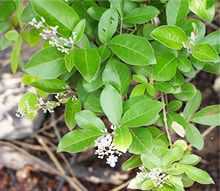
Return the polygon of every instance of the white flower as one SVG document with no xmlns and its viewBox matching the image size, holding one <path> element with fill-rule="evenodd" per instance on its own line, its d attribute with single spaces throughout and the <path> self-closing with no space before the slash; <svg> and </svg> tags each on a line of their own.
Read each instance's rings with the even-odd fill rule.
<svg viewBox="0 0 220 191">
<path fill-rule="evenodd" d="M 66 38 L 62 37 L 58 32 L 58 26 L 48 26 L 46 23 L 44 18 L 42 16 L 40 21 L 37 21 L 36 17 L 35 19 L 34 17 L 30 23 L 29 21 L 29 24 L 37 29 L 41 29 L 42 28 L 40 35 L 44 40 L 48 40 L 49 44 L 52 46 L 57 48 L 57 50 L 63 53 L 68 54 L 70 50 L 74 45 L 77 34 L 76 32 L 72 32 L 72 34 L 70 37 Z"/>
<path fill-rule="evenodd" d="M 110 167 L 114 168 L 115 167 L 118 160 L 118 156 L 112 155 L 111 155 L 107 158 L 106 163 L 107 165 L 108 163 Z"/>
<path fill-rule="evenodd" d="M 118 160 L 118 156 L 122 155 L 121 154 L 121 152 L 116 149 L 112 143 L 113 142 L 113 138 L 111 134 L 109 133 L 107 134 L 102 136 L 97 139 L 95 143 L 96 149 L 95 154 L 98 155 L 98 158 L 103 159 L 105 156 L 106 158 L 106 164 L 108 164 L 112 167 L 116 167 L 115 166 Z"/>
</svg>

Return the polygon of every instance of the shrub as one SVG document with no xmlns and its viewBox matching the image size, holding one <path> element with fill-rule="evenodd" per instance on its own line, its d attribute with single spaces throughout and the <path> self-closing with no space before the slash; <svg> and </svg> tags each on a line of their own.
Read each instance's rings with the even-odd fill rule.
<svg viewBox="0 0 220 191">
<path fill-rule="evenodd" d="M 0 11 L 1 29 L 5 34 L 0 43 L 1 50 L 12 44 L 11 58 L 11 70 L 16 73 L 18 66 L 23 73 L 22 83 L 35 89 L 25 94 L 19 103 L 17 115 L 34 118 L 39 110 L 46 112 L 53 112 L 55 108 L 61 105 L 65 106 L 65 122 L 69 129 L 68 133 L 64 135 L 58 146 L 58 151 L 73 153 L 81 152 L 94 147 L 98 158 L 105 160 L 108 165 L 115 167 L 119 157 L 128 151 L 131 157 L 123 163 L 122 169 L 128 171 L 139 167 L 139 172 L 130 182 L 128 187 L 134 189 L 164 191 L 181 191 L 190 186 L 195 182 L 202 184 L 213 184 L 213 179 L 204 171 L 195 166 L 201 161 L 200 157 L 192 153 L 192 147 L 201 150 L 204 145 L 203 137 L 195 125 L 201 125 L 214 127 L 220 125 L 220 105 L 213 105 L 200 109 L 202 97 L 200 91 L 190 82 L 200 70 L 219 74 L 220 32 L 216 31 L 206 35 L 206 27 L 203 21 L 211 22 L 215 13 L 215 0 L 158 0 L 154 1 L 136 0 L 83 1 L 67 0 L 31 0 L 25 5 L 17 0 L 0 1 L 0 5 L 6 7 Z M 24 65 L 20 57 L 21 47 L 23 43 L 34 46 L 40 45 L 40 49 Z"/>
</svg>

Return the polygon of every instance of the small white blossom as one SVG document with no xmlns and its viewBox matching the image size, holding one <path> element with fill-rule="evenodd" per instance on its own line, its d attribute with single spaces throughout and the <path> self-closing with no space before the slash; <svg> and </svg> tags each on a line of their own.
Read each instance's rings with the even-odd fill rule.
<svg viewBox="0 0 220 191">
<path fill-rule="evenodd" d="M 50 112 L 48 113 L 53 113 L 55 108 L 61 105 L 59 104 L 61 103 L 54 101 L 44 101 L 43 98 L 39 98 L 38 102 L 39 104 L 39 108 L 42 109 L 43 112 L 45 113 Z"/>
<path fill-rule="evenodd" d="M 116 149 L 112 143 L 113 142 L 113 138 L 111 134 L 109 133 L 107 134 L 102 136 L 97 139 L 95 145 L 97 147 L 95 153 L 97 156 L 98 154 L 98 158 L 103 159 L 105 156 L 106 158 L 106 164 L 109 164 L 111 168 L 112 167 L 115 167 L 118 160 L 118 156 L 122 155 L 121 154 L 121 152 Z"/>
<path fill-rule="evenodd" d="M 63 53 L 68 54 L 70 50 L 74 45 L 77 34 L 76 32 L 72 32 L 72 34 L 70 37 L 66 38 L 62 37 L 58 32 L 58 26 L 48 26 L 46 23 L 44 18 L 42 16 L 40 22 L 39 20 L 38 22 L 36 18 L 33 18 L 31 22 L 29 22 L 29 24 L 37 29 L 41 29 L 40 35 L 44 40 L 48 40 L 49 44 L 52 46 L 57 48 L 57 50 Z"/>
<path fill-rule="evenodd" d="M 137 178 L 143 181 L 147 179 L 149 179 L 155 182 L 157 187 L 161 187 L 164 184 L 168 177 L 168 175 L 161 170 L 163 169 L 158 168 L 150 169 L 152 170 L 148 171 L 143 167 L 139 168 L 140 170 L 140 172 L 137 172 L 137 176 L 135 177 L 139 177 Z"/>
</svg>

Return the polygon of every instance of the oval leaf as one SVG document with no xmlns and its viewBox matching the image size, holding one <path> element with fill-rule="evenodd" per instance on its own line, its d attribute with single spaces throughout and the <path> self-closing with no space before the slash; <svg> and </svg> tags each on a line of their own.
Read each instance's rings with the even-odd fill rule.
<svg viewBox="0 0 220 191">
<path fill-rule="evenodd" d="M 34 76 L 38 77 L 42 79 L 55 79 L 59 76 L 66 71 L 65 68 L 64 64 L 64 60 L 62 54 L 54 48 L 45 48 L 34 54 L 26 65 L 24 66 L 25 72 Z"/>
<path fill-rule="evenodd" d="M 184 31 L 180 28 L 176 26 L 171 26 L 165 25 L 157 28 L 152 31 L 151 36 L 156 40 L 169 48 L 177 50 L 180 50 L 183 46 L 183 44 L 187 41 L 187 37 Z"/>
<path fill-rule="evenodd" d="M 96 76 L 100 68 L 101 60 L 97 49 L 95 48 L 89 48 L 85 49 L 74 49 L 69 53 L 68 58 L 68 62 L 65 62 L 66 67 L 68 71 L 71 71 L 74 66 L 76 67 L 76 68 L 80 73 L 86 81 L 91 82 Z"/>
<path fill-rule="evenodd" d="M 98 32 L 99 40 L 103 43 L 105 43 L 110 40 L 116 31 L 117 29 L 118 23 L 119 17 L 118 19 L 118 14 L 116 10 L 112 8 L 110 8 L 105 11 L 101 17 L 98 26 Z"/>
<path fill-rule="evenodd" d="M 110 42 L 110 47 L 115 55 L 128 64 L 133 65 L 142 65 L 156 64 L 156 62 L 153 49 L 150 44 L 145 38 L 129 34 L 122 34 L 124 35 L 119 35 L 114 37 Z"/>
<path fill-rule="evenodd" d="M 202 109 L 195 114 L 192 119 L 193 122 L 198 123 L 203 125 L 216 126 L 220 126 L 220 105 L 210 105 L 212 106 L 208 106 Z"/>
<path fill-rule="evenodd" d="M 145 23 L 149 21 L 155 17 L 159 14 L 159 10 L 156 8 L 152 6 L 148 6 L 146 7 L 142 7 L 136 8 L 132 10 L 123 18 L 123 22 L 129 24 L 141 24 Z"/>
<path fill-rule="evenodd" d="M 100 100 L 101 106 L 105 114 L 111 122 L 112 124 L 117 126 L 119 123 L 121 118 L 122 112 L 122 97 L 114 87 L 110 85 L 106 85 L 102 92 L 100 96 Z"/>
</svg>

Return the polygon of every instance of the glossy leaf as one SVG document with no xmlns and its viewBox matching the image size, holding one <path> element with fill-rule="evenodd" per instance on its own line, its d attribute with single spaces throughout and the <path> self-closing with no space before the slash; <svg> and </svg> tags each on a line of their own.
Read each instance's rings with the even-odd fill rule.
<svg viewBox="0 0 220 191">
<path fill-rule="evenodd" d="M 125 153 L 128 149 L 132 142 L 132 136 L 129 130 L 126 126 L 121 126 L 117 127 L 114 134 L 114 138 L 113 143 L 116 149 Z"/>
<path fill-rule="evenodd" d="M 64 117 L 65 122 L 69 129 L 73 129 L 75 127 L 76 123 L 75 117 L 76 113 L 80 111 L 81 109 L 81 105 L 80 101 L 76 99 L 71 99 L 71 98 L 66 102 L 65 106 Z"/>
<path fill-rule="evenodd" d="M 148 149 L 152 146 L 153 140 L 152 140 L 153 138 L 149 129 L 148 128 L 144 128 L 140 127 L 142 128 L 131 129 L 132 139 L 133 139 L 132 143 L 129 148 L 129 152 L 135 154 L 139 154 L 144 153 L 144 151 Z"/>
<path fill-rule="evenodd" d="M 22 98 L 20 100 L 18 106 L 18 110 L 27 117 L 27 118 L 32 119 L 37 115 L 38 103 L 38 99 L 36 95 L 32 93 L 28 92 L 29 93 L 24 94 Z"/>
<path fill-rule="evenodd" d="M 192 56 L 200 61 L 205 62 L 216 62 L 220 60 L 220 57 L 219 57 L 217 52 L 211 45 L 207 44 L 197 44 L 193 47 L 192 52 Z"/>
<path fill-rule="evenodd" d="M 64 151 L 72 153 L 75 153 L 83 151 L 94 146 L 95 142 L 95 140 L 103 134 L 100 130 L 95 127 L 91 127 L 80 129 L 74 130 L 64 135 L 60 141 L 58 147 L 58 152 Z"/>
<path fill-rule="evenodd" d="M 181 165 L 181 166 L 184 170 L 187 176 L 191 179 L 201 184 L 214 184 L 214 182 L 207 172 L 200 169 L 196 167 L 189 165 Z"/>
<path fill-rule="evenodd" d="M 26 65 L 24 66 L 25 72 L 34 76 L 38 77 L 42 79 L 55 79 L 59 76 L 66 71 L 65 69 L 63 55 L 54 48 L 45 48 L 34 54 Z"/>
<path fill-rule="evenodd" d="M 110 8 L 105 11 L 101 17 L 98 26 L 98 32 L 99 40 L 103 43 L 105 43 L 109 41 L 112 37 L 116 31 L 117 29 L 118 23 L 119 17 L 118 19 L 118 14 L 116 10 L 112 8 Z"/>
<path fill-rule="evenodd" d="M 193 122 L 198 123 L 204 125 L 215 126 L 219 126 L 220 124 L 220 105 L 210 105 L 212 106 L 208 106 L 202 109 L 196 113 L 195 114 L 192 119 Z"/>
<path fill-rule="evenodd" d="M 49 93 L 56 93 L 65 91 L 68 87 L 67 83 L 65 81 L 58 79 L 48 79 L 43 80 L 36 80 L 30 84 L 32 85 L 32 86 Z"/>
<path fill-rule="evenodd" d="M 136 155 L 134 155 L 131 157 L 122 164 L 122 170 L 127 171 L 129 171 L 142 165 L 141 158 L 140 160 L 140 156 Z"/>
<path fill-rule="evenodd" d="M 128 66 L 121 62 L 117 59 L 115 58 L 113 58 L 109 60 L 102 74 L 102 80 L 106 83 L 110 83 L 122 93 L 126 93 L 127 90 L 131 80 L 131 73 L 128 67 Z"/>
<path fill-rule="evenodd" d="M 65 62 L 67 70 L 70 72 L 75 65 L 76 68 L 80 73 L 86 81 L 90 82 L 94 79 L 98 72 L 100 68 L 101 60 L 97 49 L 95 48 L 89 48 L 85 49 L 74 49 L 70 52 L 68 56 L 69 58 L 69 62 Z"/>
<path fill-rule="evenodd" d="M 98 129 L 103 132 L 105 131 L 105 126 L 101 119 L 97 117 L 94 113 L 88 110 L 84 110 L 82 111 L 81 111 L 75 114 L 75 118 L 76 122 L 80 127 L 85 128 L 92 126 L 97 128 Z"/>
<path fill-rule="evenodd" d="M 206 43 L 216 48 L 219 54 L 220 52 L 220 31 L 215 31 L 211 33 L 210 33 L 204 38 L 201 40 L 201 43 Z"/>
<path fill-rule="evenodd" d="M 100 100 L 101 106 L 105 114 L 108 118 L 112 124 L 117 126 L 119 123 L 121 118 L 122 112 L 122 97 L 114 87 L 110 85 L 106 85 L 102 92 L 100 96 Z"/>
<path fill-rule="evenodd" d="M 185 83 L 181 88 L 181 92 L 177 94 L 173 95 L 178 99 L 184 101 L 186 101 L 192 99 L 195 95 L 197 91 L 193 84 L 189 83 Z"/>
<path fill-rule="evenodd" d="M 124 35 L 119 35 L 114 37 L 111 41 L 109 45 L 114 54 L 120 58 L 121 60 L 130 65 L 138 65 L 143 66 L 145 65 L 156 64 L 156 62 L 153 49 L 150 44 L 145 38 L 129 34 L 122 34 Z"/>
<path fill-rule="evenodd" d="M 81 40 L 84 34 L 85 29 L 86 25 L 86 21 L 87 20 L 83 19 L 78 23 L 77 23 L 72 32 L 76 34 L 75 42 L 77 42 Z"/>
<path fill-rule="evenodd" d="M 206 7 L 206 4 L 208 0 L 191 0 L 189 1 L 190 3 L 190 10 L 198 16 L 203 19 L 211 22 L 214 17 L 215 13 L 215 3 L 211 4 L 213 5 L 209 7 Z"/>
<path fill-rule="evenodd" d="M 195 95 L 187 102 L 184 108 L 183 114 L 186 119 L 187 120 L 189 121 L 192 117 L 195 112 L 199 109 L 201 103 L 202 97 L 200 92 L 198 90 Z"/>
<path fill-rule="evenodd" d="M 183 46 L 183 42 L 184 44 L 187 40 L 187 37 L 184 31 L 180 28 L 176 26 L 171 26 L 166 25 L 158 27 L 152 31 L 151 36 L 156 40 L 169 48 L 177 50 L 180 50 Z"/>
<path fill-rule="evenodd" d="M 149 21 L 155 17 L 159 14 L 159 10 L 156 8 L 152 6 L 145 6 L 147 7 L 142 7 L 136 8 L 131 11 L 126 15 L 124 16 L 123 21 L 124 23 L 129 24 L 141 24 L 145 23 Z"/>
<path fill-rule="evenodd" d="M 45 18 L 46 22 L 50 25 L 55 26 L 55 25 L 59 26 L 58 31 L 65 35 L 70 35 L 74 27 L 79 21 L 79 17 L 73 8 L 69 7 L 63 0 L 31 0 L 31 4 L 34 10 L 35 11 L 41 16 Z"/>
<path fill-rule="evenodd" d="M 183 21 L 187 15 L 189 11 L 189 1 L 187 0 L 169 0 L 166 7 L 166 11 L 167 21 L 168 25 L 173 25 L 178 24 L 182 22 L 184 22 Z"/>
<path fill-rule="evenodd" d="M 178 62 L 175 52 L 161 45 L 157 44 L 156 43 L 153 47 L 155 48 L 155 52 L 157 63 L 156 65 L 153 65 L 153 78 L 158 81 L 166 81 L 170 80 L 175 76 Z"/>
<path fill-rule="evenodd" d="M 162 104 L 159 102 L 154 100 L 148 99 L 149 100 L 142 99 L 137 102 L 133 103 L 130 107 L 124 114 L 121 121 L 121 124 L 130 127 L 137 127 L 148 124 L 149 126 L 151 122 L 155 117 L 156 117 L 162 108 Z"/>
</svg>

